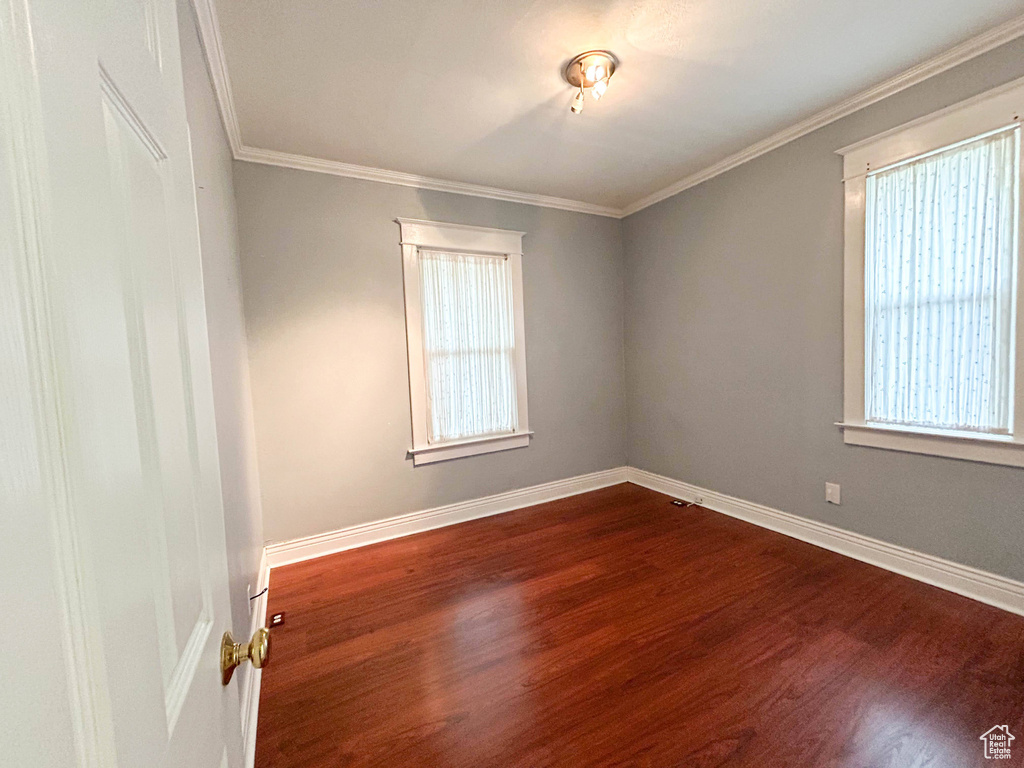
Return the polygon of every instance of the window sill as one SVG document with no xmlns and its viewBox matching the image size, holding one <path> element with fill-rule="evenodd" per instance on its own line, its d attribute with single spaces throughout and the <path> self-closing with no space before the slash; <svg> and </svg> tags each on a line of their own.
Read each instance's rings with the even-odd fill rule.
<svg viewBox="0 0 1024 768">
<path fill-rule="evenodd" d="M 414 448 L 409 451 L 413 458 L 414 466 L 480 454 L 507 450 L 528 446 L 531 437 L 534 433 L 530 430 L 511 434 L 494 435 L 425 446 L 420 448 Z"/>
<path fill-rule="evenodd" d="M 836 423 L 844 431 L 844 443 L 849 444 L 1008 466 L 1024 467 L 1024 442 L 1018 442 L 1012 436 L 979 434 L 967 432 L 948 432 L 918 428 L 872 424 Z"/>
</svg>

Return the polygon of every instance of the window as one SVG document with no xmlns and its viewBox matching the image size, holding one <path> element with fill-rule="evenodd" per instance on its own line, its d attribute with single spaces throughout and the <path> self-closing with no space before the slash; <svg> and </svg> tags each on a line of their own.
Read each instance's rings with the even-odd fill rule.
<svg viewBox="0 0 1024 768">
<path fill-rule="evenodd" d="M 846 201 L 844 347 L 845 375 L 843 438 L 848 443 L 1020 466 L 1024 466 L 1024 359 L 1018 339 L 1024 327 L 1018 310 L 1021 189 L 1021 116 L 1024 112 L 1024 84 L 1017 82 L 843 150 Z"/>
<path fill-rule="evenodd" d="M 416 465 L 483 453 L 527 446 L 531 435 L 528 424 L 524 330 L 522 304 L 521 232 L 399 219 L 403 253 L 413 438 L 412 457 Z"/>
</svg>

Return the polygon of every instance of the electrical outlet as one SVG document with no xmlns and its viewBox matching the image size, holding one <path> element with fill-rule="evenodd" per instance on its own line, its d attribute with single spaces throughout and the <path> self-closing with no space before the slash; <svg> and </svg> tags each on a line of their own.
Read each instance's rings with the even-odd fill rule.
<svg viewBox="0 0 1024 768">
<path fill-rule="evenodd" d="M 825 490 L 826 502 L 837 505 L 841 505 L 841 486 L 836 483 L 825 482 Z"/>
</svg>

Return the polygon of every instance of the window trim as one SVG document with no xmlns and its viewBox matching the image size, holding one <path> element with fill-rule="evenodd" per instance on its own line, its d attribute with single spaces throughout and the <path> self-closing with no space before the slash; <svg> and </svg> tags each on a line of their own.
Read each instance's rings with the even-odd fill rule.
<svg viewBox="0 0 1024 768">
<path fill-rule="evenodd" d="M 401 233 L 400 241 L 402 249 L 412 429 L 412 446 L 409 450 L 414 466 L 452 459 L 528 446 L 533 433 L 529 426 L 525 334 L 522 282 L 522 240 L 524 232 L 404 218 L 397 218 Z M 424 367 L 419 262 L 419 249 L 465 252 L 508 257 L 511 266 L 516 356 L 516 391 L 519 422 L 517 431 L 509 434 L 488 435 L 440 443 L 429 443 L 428 438 L 427 382 Z"/>
<path fill-rule="evenodd" d="M 1014 306 L 1015 336 L 1012 357 L 1014 364 L 1011 435 L 965 432 L 865 422 L 865 215 L 867 174 L 1012 124 L 1021 125 L 1024 114 L 1024 77 L 950 107 L 836 151 L 844 158 L 843 177 L 845 192 L 844 247 L 844 370 L 843 421 L 836 424 L 843 430 L 844 443 L 988 463 L 1024 467 L 1024 300 L 1024 166 L 1024 151 L 1020 152 L 1021 193 L 1018 202 L 1018 247 Z"/>
</svg>

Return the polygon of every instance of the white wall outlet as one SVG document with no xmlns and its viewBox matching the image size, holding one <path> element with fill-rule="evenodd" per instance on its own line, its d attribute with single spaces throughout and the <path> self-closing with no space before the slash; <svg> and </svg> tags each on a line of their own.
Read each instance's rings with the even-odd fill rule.
<svg viewBox="0 0 1024 768">
<path fill-rule="evenodd" d="M 836 483 L 825 482 L 825 494 L 826 502 L 837 505 L 841 505 L 841 486 Z"/>
</svg>

